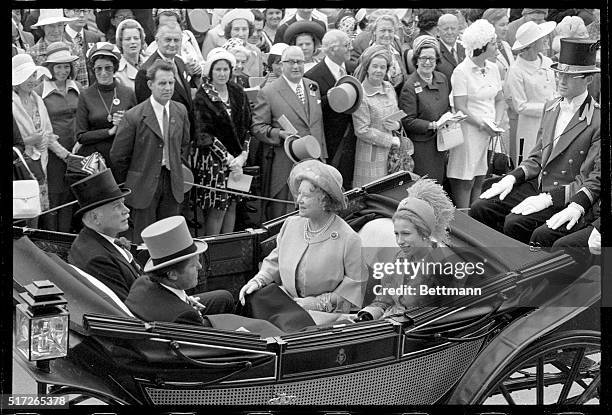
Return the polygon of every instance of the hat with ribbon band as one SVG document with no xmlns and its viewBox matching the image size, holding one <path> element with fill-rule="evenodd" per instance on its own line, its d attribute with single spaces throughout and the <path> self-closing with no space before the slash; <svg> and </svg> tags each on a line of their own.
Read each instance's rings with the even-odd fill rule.
<svg viewBox="0 0 612 415">
<path fill-rule="evenodd" d="M 172 216 L 153 223 L 147 227 L 141 232 L 141 236 L 150 254 L 150 258 L 145 265 L 144 272 L 149 272 L 172 265 L 204 252 L 208 247 L 206 242 L 202 241 L 194 241 L 189 231 L 185 218 L 182 216 Z"/>
<path fill-rule="evenodd" d="M 562 38 L 559 57 L 559 61 L 550 65 L 551 69 L 559 73 L 578 74 L 586 74 L 597 73 L 601 71 L 596 65 L 596 56 L 597 50 L 600 46 L 600 42 L 584 38 Z"/>
</svg>

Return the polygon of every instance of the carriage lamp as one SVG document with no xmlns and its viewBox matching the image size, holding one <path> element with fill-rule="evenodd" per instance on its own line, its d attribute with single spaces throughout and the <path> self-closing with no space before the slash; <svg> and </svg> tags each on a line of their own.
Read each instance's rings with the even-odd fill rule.
<svg viewBox="0 0 612 415">
<path fill-rule="evenodd" d="M 63 296 L 63 291 L 46 279 L 42 281 L 35 281 L 25 287 L 25 292 L 19 294 L 23 301 L 16 306 L 15 347 L 22 355 L 30 361 L 36 361 L 39 368 L 48 370 L 49 359 L 67 356 L 68 344 L 69 312 L 65 309 L 67 302 Z"/>
</svg>

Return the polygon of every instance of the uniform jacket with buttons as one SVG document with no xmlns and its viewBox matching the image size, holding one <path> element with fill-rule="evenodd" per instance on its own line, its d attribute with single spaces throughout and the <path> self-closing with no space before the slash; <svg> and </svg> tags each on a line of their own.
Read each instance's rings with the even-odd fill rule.
<svg viewBox="0 0 612 415">
<path fill-rule="evenodd" d="M 572 202 L 579 203 L 586 211 L 599 199 L 601 171 L 600 158 L 600 133 L 601 117 L 599 105 L 591 96 L 587 96 L 585 101 L 574 115 L 562 133 L 557 139 L 553 150 L 553 141 L 556 123 L 560 110 L 559 106 L 560 98 L 546 103 L 535 147 L 527 158 L 511 174 L 517 178 L 517 183 L 527 180 L 538 179 L 542 192 L 549 193 L 552 197 L 554 207 L 560 209 Z"/>
<path fill-rule="evenodd" d="M 162 166 L 163 147 L 164 143 L 162 133 L 150 100 L 148 99 L 125 113 L 124 117 L 118 128 L 110 153 L 113 164 L 113 171 L 118 183 L 125 182 L 125 187 L 131 189 L 132 193 L 126 197 L 126 203 L 136 209 L 143 209 L 149 206 L 157 188 Z M 182 203 L 184 194 L 182 163 L 187 164 L 187 157 L 189 149 L 190 127 L 187 111 L 183 105 L 177 102 L 169 100 L 168 155 L 171 173 L 171 180 L 172 194 L 178 203 Z"/>
</svg>

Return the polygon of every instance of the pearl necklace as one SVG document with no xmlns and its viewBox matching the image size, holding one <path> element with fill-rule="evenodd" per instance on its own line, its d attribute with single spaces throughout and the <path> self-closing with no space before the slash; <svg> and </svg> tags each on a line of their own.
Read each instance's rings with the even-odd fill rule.
<svg viewBox="0 0 612 415">
<path fill-rule="evenodd" d="M 326 224 L 321 228 L 317 230 L 311 230 L 310 227 L 310 221 L 308 220 L 305 222 L 304 227 L 304 239 L 308 242 L 310 242 L 311 238 L 316 235 L 321 234 L 328 230 L 331 225 L 334 221 L 335 215 L 331 215 Z"/>
</svg>

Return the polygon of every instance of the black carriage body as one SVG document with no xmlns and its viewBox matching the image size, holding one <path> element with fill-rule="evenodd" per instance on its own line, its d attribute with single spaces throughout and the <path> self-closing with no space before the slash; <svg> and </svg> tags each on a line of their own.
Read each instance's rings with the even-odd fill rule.
<svg viewBox="0 0 612 415">
<path fill-rule="evenodd" d="M 32 280 L 50 279 L 64 291 L 71 314 L 70 349 L 67 357 L 53 361 L 50 373 L 41 372 L 33 364 L 18 360 L 40 384 L 54 385 L 53 393 L 81 392 L 110 403 L 168 405 L 258 405 L 281 404 L 315 405 L 380 404 L 413 405 L 470 401 L 470 397 L 457 391 L 456 386 L 483 368 L 489 370 L 478 374 L 494 378 L 496 360 L 501 363 L 500 356 L 491 357 L 491 350 L 508 329 L 519 330 L 526 321 L 533 328 L 529 342 L 508 353 L 508 357 L 581 314 L 577 308 L 558 319 L 541 324 L 528 319 L 536 308 L 486 303 L 476 305 L 466 300 L 451 309 L 426 309 L 407 316 L 364 323 L 319 327 L 303 332 L 262 339 L 254 334 L 165 323 L 146 323 L 128 316 L 122 309 L 102 295 L 63 260 L 74 236 L 43 231 L 14 229 L 14 297 Z M 477 247 L 471 253 L 486 259 L 489 274 L 497 276 L 489 299 L 495 299 L 500 291 L 511 297 L 522 274 L 513 271 L 535 264 L 531 274 L 541 277 L 567 274 L 569 262 L 565 255 L 531 252 L 528 247 L 491 230 L 474 221 L 462 212 L 457 212 L 451 231 L 451 247 Z M 288 215 L 263 224 L 259 229 L 205 238 L 209 249 L 197 290 L 223 288 L 237 294 L 242 284 L 256 272 L 258 264 L 274 247 L 277 233 Z M 401 172 L 364 187 L 347 192 L 349 207 L 344 216 L 359 211 L 362 200 L 370 194 L 378 194 L 400 201 L 412 179 L 409 173 Z M 598 284 L 597 270 L 568 287 L 567 291 L 584 293 L 578 300 L 585 307 L 594 305 L 598 299 L 593 287 Z M 557 296 L 544 292 L 543 310 L 561 304 Z M 454 339 L 434 336 L 437 327 L 452 328 Z M 503 254 L 492 248 L 506 245 L 516 250 Z"/>
</svg>

